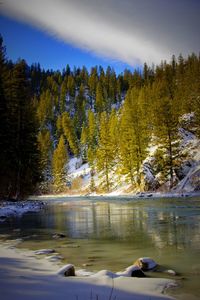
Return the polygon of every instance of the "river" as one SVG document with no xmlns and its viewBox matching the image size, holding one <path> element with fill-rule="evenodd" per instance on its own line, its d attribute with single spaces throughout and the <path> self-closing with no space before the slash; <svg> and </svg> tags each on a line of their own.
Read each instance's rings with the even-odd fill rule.
<svg viewBox="0 0 200 300">
<path fill-rule="evenodd" d="M 122 270 L 133 263 L 137 258 L 147 256 L 151 257 L 160 265 L 167 269 L 172 269 L 180 274 L 176 277 L 180 287 L 169 292 L 179 299 L 200 299 L 200 287 L 199 283 L 200 267 L 200 197 L 189 198 L 137 199 L 129 197 L 77 197 L 69 198 L 49 198 L 45 200 L 48 204 L 45 209 L 37 213 L 29 213 L 20 218 L 14 218 L 0 227 L 1 238 L 22 239 L 17 247 L 32 249 L 53 248 L 64 257 L 63 263 L 67 262 L 73 264 L 78 268 L 83 268 L 93 271 L 107 269 L 114 272 Z M 62 233 L 66 237 L 56 239 L 52 236 L 56 233 Z M 150 273 L 150 276 L 168 276 L 160 273 Z"/>
</svg>

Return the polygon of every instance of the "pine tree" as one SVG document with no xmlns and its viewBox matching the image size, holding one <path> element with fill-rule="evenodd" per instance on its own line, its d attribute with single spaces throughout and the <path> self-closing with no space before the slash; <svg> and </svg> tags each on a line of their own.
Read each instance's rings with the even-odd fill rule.
<svg viewBox="0 0 200 300">
<path fill-rule="evenodd" d="M 7 133 L 7 137 L 9 144 L 7 151 L 9 159 L 9 165 L 7 171 L 9 174 L 9 180 L 7 183 L 8 196 L 18 199 L 26 195 L 30 192 L 32 192 L 40 178 L 39 159 L 39 154 L 37 146 L 37 128 L 34 107 L 30 95 L 30 87 L 27 75 L 27 66 L 24 60 L 17 62 L 10 74 L 10 79 L 6 93 L 8 108 L 7 124 L 9 125 L 9 129 Z"/>
<path fill-rule="evenodd" d="M 119 124 L 118 115 L 116 111 L 116 110 L 113 109 L 111 112 L 109 120 L 109 133 L 111 149 L 113 158 L 116 164 L 118 163 L 119 155 Z"/>
<path fill-rule="evenodd" d="M 178 132 L 178 124 L 179 112 L 177 104 L 173 98 L 171 97 L 165 82 L 163 81 L 157 83 L 155 87 L 155 84 L 153 89 L 154 97 L 154 134 L 158 139 L 158 143 L 163 152 L 163 156 L 165 157 L 165 167 L 164 169 L 170 181 L 170 188 L 172 188 L 174 183 L 174 172 L 176 157 L 178 154 L 178 137 L 179 139 Z"/>
<path fill-rule="evenodd" d="M 97 169 L 101 173 L 102 181 L 102 188 L 109 192 L 111 188 L 112 184 L 112 182 L 110 176 L 110 172 L 112 171 L 114 163 L 114 156 L 113 149 L 111 143 L 109 131 L 109 120 L 108 116 L 106 112 L 102 112 L 100 116 L 100 123 L 99 140 L 96 157 L 96 161 Z"/>
<path fill-rule="evenodd" d="M 98 80 L 98 76 L 97 67 L 95 67 L 91 69 L 91 71 L 88 81 L 89 88 L 91 97 L 94 99 L 96 95 L 96 89 Z"/>
<path fill-rule="evenodd" d="M 105 99 L 104 98 L 102 85 L 99 81 L 97 84 L 96 92 L 95 105 L 95 109 L 97 113 L 100 113 L 104 111 L 106 107 Z"/>
<path fill-rule="evenodd" d="M 141 97 L 139 90 L 133 87 L 127 94 L 121 116 L 120 133 L 120 152 L 121 172 L 126 175 L 132 186 L 133 187 L 140 187 L 141 181 L 141 172 L 140 168 L 143 161 L 146 156 L 148 143 L 149 142 L 148 135 L 147 124 L 145 121 L 145 113 L 142 108 L 141 101 Z"/>
<path fill-rule="evenodd" d="M 4 196 L 8 193 L 7 189 L 8 187 L 8 183 L 10 175 L 8 169 L 8 160 L 9 162 L 8 154 L 9 140 L 7 136 L 7 135 L 9 128 L 8 116 L 9 114 L 6 98 L 5 89 L 8 84 L 8 78 L 9 72 L 6 66 L 6 50 L 3 44 L 3 39 L 0 35 L 0 167 L 1 165 L 0 172 L 0 198 Z M 9 85 L 8 88 L 9 90 Z"/>
<path fill-rule="evenodd" d="M 88 116 L 88 136 L 87 140 L 88 146 L 88 154 L 87 152 L 88 161 L 92 169 L 94 169 L 94 163 L 96 155 L 97 139 L 97 125 L 94 112 L 90 110 L 89 109 Z"/>
<path fill-rule="evenodd" d="M 83 84 L 81 84 L 78 94 L 75 99 L 75 109 L 74 122 L 74 126 L 76 133 L 77 137 L 80 138 L 81 134 L 81 129 L 83 124 L 86 120 L 86 112 L 85 114 L 86 108 L 86 99 L 84 93 L 84 88 Z"/>
<path fill-rule="evenodd" d="M 48 129 L 44 129 L 40 131 L 38 135 L 38 144 L 40 155 L 40 163 L 42 175 L 42 181 L 40 185 L 41 188 L 43 192 L 47 192 L 49 188 L 49 184 L 51 180 L 51 176 L 52 174 L 51 169 L 52 149 L 51 133 L 50 132 Z"/>
<path fill-rule="evenodd" d="M 68 113 L 69 112 L 64 112 L 62 116 L 62 125 L 63 131 L 69 145 L 70 149 L 74 155 L 78 155 L 79 153 L 79 149 L 77 140 L 74 128 L 73 123 Z"/>
<path fill-rule="evenodd" d="M 81 133 L 81 137 L 80 141 L 81 145 L 81 155 L 83 163 L 86 162 L 87 162 L 87 158 L 88 142 L 88 131 L 86 126 L 84 125 L 83 125 Z"/>
<path fill-rule="evenodd" d="M 66 165 L 68 161 L 68 157 L 64 139 L 63 135 L 62 135 L 59 140 L 58 144 L 55 150 L 54 150 L 52 162 L 53 183 L 53 187 L 55 192 L 60 192 L 64 191 L 66 186 L 66 182 L 67 170 Z"/>
<path fill-rule="evenodd" d="M 38 107 L 37 110 L 37 115 L 39 122 L 41 128 L 44 128 L 53 121 L 53 101 L 52 96 L 50 92 L 50 90 L 47 90 L 41 94 Z"/>
</svg>

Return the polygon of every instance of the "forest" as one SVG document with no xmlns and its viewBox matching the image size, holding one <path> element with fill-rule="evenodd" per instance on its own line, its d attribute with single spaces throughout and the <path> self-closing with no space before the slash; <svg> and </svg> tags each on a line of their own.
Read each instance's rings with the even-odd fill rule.
<svg viewBox="0 0 200 300">
<path fill-rule="evenodd" d="M 110 192 L 116 184 L 114 179 L 116 174 L 130 184 L 133 190 L 145 190 L 143 183 L 142 165 L 149 152 L 150 146 L 157 145 L 155 171 L 160 174 L 160 181 L 168 180 L 170 190 L 174 186 L 176 170 L 181 162 L 179 142 L 180 118 L 185 114 L 194 113 L 193 127 L 197 129 L 196 134 L 200 137 L 200 56 L 192 53 L 185 59 L 181 54 L 177 57 L 173 56 L 170 62 L 163 61 L 157 66 L 148 66 L 145 62 L 142 69 L 136 69 L 132 72 L 126 68 L 122 74 L 116 74 L 114 69 L 109 67 L 105 70 L 100 66 L 96 66 L 89 70 L 85 67 L 75 67 L 71 69 L 67 63 L 63 71 L 43 70 L 39 63 L 28 66 L 24 59 L 19 60 L 15 63 L 7 59 L 5 47 L 1 36 L 0 41 L 0 189 L 0 199 L 21 199 L 31 194 L 58 193 L 66 192 L 72 187 L 68 179 L 68 162 L 73 157 L 81 157 L 83 163 L 89 163 L 91 176 L 89 192 Z M 98 174 L 100 181 L 96 182 L 96 174 Z"/>
</svg>

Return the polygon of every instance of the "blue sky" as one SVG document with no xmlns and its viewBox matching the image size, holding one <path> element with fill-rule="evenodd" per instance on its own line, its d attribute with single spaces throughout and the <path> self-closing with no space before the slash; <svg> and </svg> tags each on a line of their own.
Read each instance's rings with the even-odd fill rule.
<svg viewBox="0 0 200 300">
<path fill-rule="evenodd" d="M 105 69 L 109 65 L 114 68 L 117 73 L 121 73 L 126 68 L 133 70 L 133 67 L 127 64 L 107 58 L 101 57 L 89 52 L 91 51 L 84 50 L 69 44 L 55 37 L 53 37 L 43 31 L 25 23 L 19 22 L 10 18 L 0 15 L 0 32 L 3 38 L 6 49 L 7 57 L 15 61 L 19 58 L 25 59 L 29 65 L 33 63 L 39 62 L 42 68 L 47 69 L 62 70 L 68 63 L 72 69 L 74 66 L 79 67 L 86 66 L 88 70 L 95 65 L 102 65 Z"/>
<path fill-rule="evenodd" d="M 62 69 L 68 64 L 72 67 L 85 65 L 89 70 L 91 66 L 102 65 L 105 69 L 109 64 L 119 73 L 126 67 L 133 69 L 142 66 L 144 62 L 158 64 L 163 60 L 170 61 L 173 54 L 177 56 L 181 53 L 185 57 L 193 52 L 198 54 L 200 50 L 200 36 L 199 32 L 200 24 L 200 0 L 194 0 L 72 0 L 0 0 L 0 30 L 6 44 L 8 57 L 15 61 L 18 57 L 26 59 L 29 64 L 38 62 L 46 69 Z"/>
</svg>

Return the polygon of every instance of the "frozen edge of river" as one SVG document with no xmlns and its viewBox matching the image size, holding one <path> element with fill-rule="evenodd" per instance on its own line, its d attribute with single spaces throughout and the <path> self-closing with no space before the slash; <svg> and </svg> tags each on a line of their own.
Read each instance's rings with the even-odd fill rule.
<svg viewBox="0 0 200 300">
<path fill-rule="evenodd" d="M 167 288 L 174 286 L 175 282 L 176 281 L 168 279 L 146 278 L 139 278 L 125 277 L 121 276 L 114 278 L 108 275 L 110 272 L 103 272 L 104 275 L 100 275 L 83 277 L 78 276 L 74 277 L 63 277 L 56 274 L 58 270 L 59 266 L 48 261 L 44 258 L 37 259 L 35 256 L 33 251 L 27 250 L 19 250 L 10 245 L 0 245 L 0 261 L 1 265 L 0 276 L 0 288 L 5 300 L 10 299 L 16 299 L 25 300 L 29 299 L 34 300 L 40 299 L 57 300 L 72 299 L 85 300 L 94 299 L 107 300 L 111 299 L 124 300 L 154 300 L 175 299 L 163 294 Z"/>
<path fill-rule="evenodd" d="M 13 217 L 20 217 L 26 213 L 31 212 L 37 212 L 44 208 L 44 202 L 36 200 L 27 200 L 25 201 L 19 201 L 15 202 L 9 201 L 2 201 L 0 204 L 0 223 L 6 221 L 8 218 Z"/>
</svg>

